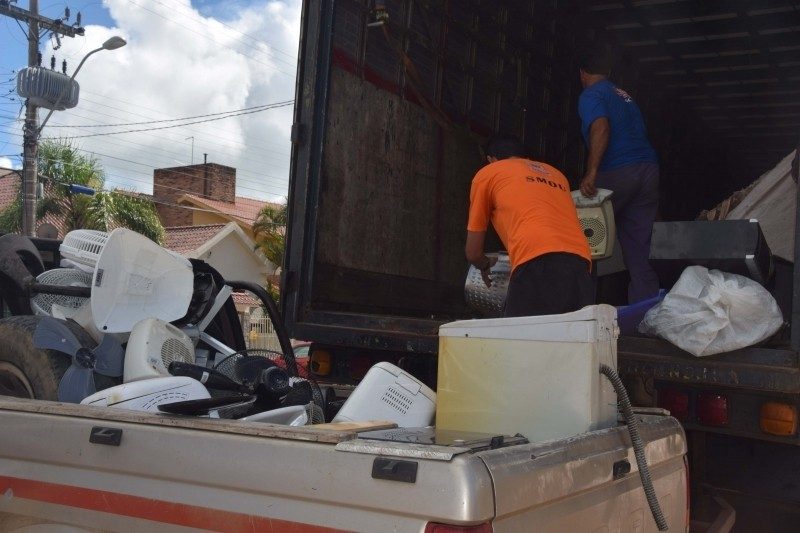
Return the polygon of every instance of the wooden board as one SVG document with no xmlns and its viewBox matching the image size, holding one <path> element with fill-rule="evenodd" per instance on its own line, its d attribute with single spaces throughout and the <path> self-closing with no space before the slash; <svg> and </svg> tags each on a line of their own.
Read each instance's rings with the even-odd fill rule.
<svg viewBox="0 0 800 533">
<path fill-rule="evenodd" d="M 338 422 L 319 424 L 310 427 L 316 430 L 341 431 L 354 431 L 359 432 L 386 429 L 391 429 L 397 427 L 397 424 L 389 421 L 374 421 L 356 422 Z"/>
<path fill-rule="evenodd" d="M 106 423 L 118 422 L 167 426 L 189 430 L 222 432 L 261 437 L 320 442 L 325 443 L 336 443 L 356 438 L 358 431 L 394 428 L 396 424 L 389 422 L 374 422 L 347 424 L 324 424 L 296 427 L 258 422 L 245 422 L 236 420 L 214 419 L 154 413 L 148 412 L 80 405 L 40 400 L 31 400 L 0 396 L 0 410 L 32 413 L 32 421 L 37 414 L 45 415 L 66 416 L 97 420 Z"/>
</svg>

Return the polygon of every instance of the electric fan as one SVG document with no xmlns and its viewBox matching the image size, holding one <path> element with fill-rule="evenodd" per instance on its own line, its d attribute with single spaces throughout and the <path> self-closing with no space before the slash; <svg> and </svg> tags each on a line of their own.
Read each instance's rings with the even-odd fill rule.
<svg viewBox="0 0 800 533">
<path fill-rule="evenodd" d="M 90 300 L 86 297 L 59 295 L 42 292 L 34 294 L 31 300 L 31 307 L 36 315 L 52 316 L 54 304 L 64 316 L 68 316 L 77 311 Z M 67 268 L 57 268 L 40 273 L 35 279 L 40 284 L 79 287 L 91 287 L 92 275 L 79 269 Z"/>
<path fill-rule="evenodd" d="M 308 374 L 306 370 L 298 367 L 293 356 L 288 356 L 279 352 L 261 349 L 252 349 L 237 352 L 224 358 L 213 368 L 235 381 L 252 386 L 266 369 L 268 378 L 270 368 L 283 369 L 288 376 L 288 382 L 285 392 L 279 395 L 271 405 L 265 401 L 257 402 L 257 408 L 273 408 L 300 405 L 305 406 L 310 423 L 324 423 L 324 414 L 325 402 L 322 392 L 318 385 Z M 266 384 L 272 389 L 275 384 Z M 279 372 L 274 372 L 277 377 Z"/>
<path fill-rule="evenodd" d="M 597 194 L 590 198 L 584 197 L 579 189 L 570 193 L 576 206 L 581 227 L 589 243 L 592 259 L 602 259 L 612 256 L 616 235 L 615 222 L 613 208 L 610 199 L 614 192 L 606 189 L 597 189 Z"/>
</svg>

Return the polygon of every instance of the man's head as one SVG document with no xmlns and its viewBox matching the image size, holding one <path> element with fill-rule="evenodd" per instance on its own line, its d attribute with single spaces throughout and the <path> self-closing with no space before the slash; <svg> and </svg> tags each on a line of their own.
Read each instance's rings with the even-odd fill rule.
<svg viewBox="0 0 800 533">
<path fill-rule="evenodd" d="M 493 162 L 514 157 L 526 157 L 526 151 L 524 146 L 516 136 L 504 134 L 496 134 L 490 138 L 486 148 L 486 155 L 489 162 Z"/>
<path fill-rule="evenodd" d="M 584 88 L 589 86 L 596 82 L 609 76 L 611 71 L 612 63 L 611 55 L 602 45 L 597 47 L 586 49 L 583 54 L 579 57 L 579 64 L 581 83 Z"/>
</svg>

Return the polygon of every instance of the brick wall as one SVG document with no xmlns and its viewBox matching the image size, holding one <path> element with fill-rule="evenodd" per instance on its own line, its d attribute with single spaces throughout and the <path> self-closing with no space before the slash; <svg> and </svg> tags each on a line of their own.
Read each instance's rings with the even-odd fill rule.
<svg viewBox="0 0 800 533">
<path fill-rule="evenodd" d="M 236 169 L 231 167 L 212 163 L 161 169 L 154 170 L 154 185 L 153 196 L 164 227 L 185 226 L 192 226 L 193 210 L 164 204 L 177 204 L 177 199 L 186 194 L 192 194 L 196 196 L 233 203 L 235 199 Z"/>
</svg>

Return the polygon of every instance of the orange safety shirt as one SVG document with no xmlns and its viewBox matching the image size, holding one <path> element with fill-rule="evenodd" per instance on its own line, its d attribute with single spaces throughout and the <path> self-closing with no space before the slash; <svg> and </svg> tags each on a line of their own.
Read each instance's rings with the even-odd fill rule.
<svg viewBox="0 0 800 533">
<path fill-rule="evenodd" d="M 520 158 L 499 160 L 484 167 L 474 177 L 471 185 L 468 230 L 475 232 L 486 231 L 490 220 L 506 248 L 513 269 L 526 262 L 544 254 L 559 252 L 571 253 L 591 261 L 589 245 L 580 225 L 567 179 L 559 170 L 547 164 Z"/>
</svg>

